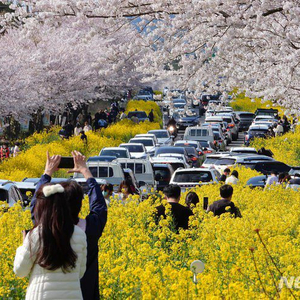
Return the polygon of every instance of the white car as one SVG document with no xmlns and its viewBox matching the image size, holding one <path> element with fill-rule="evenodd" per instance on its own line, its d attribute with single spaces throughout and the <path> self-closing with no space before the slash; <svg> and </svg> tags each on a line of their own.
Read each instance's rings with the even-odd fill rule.
<svg viewBox="0 0 300 300">
<path fill-rule="evenodd" d="M 229 149 L 230 153 L 243 153 L 247 154 L 245 153 L 252 154 L 258 154 L 257 150 L 255 148 L 249 147 L 232 147 Z"/>
<path fill-rule="evenodd" d="M 147 151 L 144 145 L 145 144 L 139 143 L 123 143 L 118 146 L 120 147 L 128 149 L 131 158 L 140 158 L 144 159 L 147 158 Z"/>
<path fill-rule="evenodd" d="M 262 161 L 275 161 L 274 159 L 268 156 L 263 155 L 247 154 L 238 154 L 236 155 L 230 155 L 223 157 L 222 157 L 215 161 L 216 162 L 212 165 L 221 173 L 227 168 L 229 168 L 235 165 L 242 165 L 248 163 Z"/>
<path fill-rule="evenodd" d="M 141 143 L 145 146 L 147 153 L 154 152 L 155 150 L 156 145 L 154 139 L 152 138 L 148 138 L 136 137 L 138 138 L 133 138 L 129 140 L 129 143 Z"/>
<path fill-rule="evenodd" d="M 156 136 L 158 143 L 158 144 L 163 145 L 171 145 L 172 141 L 172 138 L 171 138 L 169 133 L 168 130 L 162 129 L 160 130 L 152 130 L 148 131 L 148 134 L 154 134 Z"/>
<path fill-rule="evenodd" d="M 186 162 L 181 159 L 177 157 L 151 157 L 150 160 L 151 163 L 154 164 L 168 164 L 172 166 L 174 170 L 176 170 L 180 168 L 184 168 L 183 169 L 191 167 Z"/>
<path fill-rule="evenodd" d="M 130 154 L 128 150 L 126 148 L 114 147 L 105 147 L 100 151 L 99 156 L 115 156 L 117 158 L 130 158 Z"/>
<path fill-rule="evenodd" d="M 174 172 L 170 181 L 170 184 L 178 184 L 183 192 L 188 188 L 190 188 L 201 185 L 205 185 L 209 184 L 218 183 L 218 178 L 220 177 L 220 173 L 216 170 L 213 168 L 191 168 L 187 169 L 179 169 Z"/>
<path fill-rule="evenodd" d="M 152 138 L 157 146 L 159 144 L 158 141 L 157 136 L 156 138 L 155 134 L 146 133 L 144 134 L 136 134 L 134 138 Z"/>
<path fill-rule="evenodd" d="M 162 153 L 155 156 L 158 158 L 168 159 L 169 158 L 175 158 L 183 162 L 183 163 L 185 167 L 186 168 L 190 167 L 190 165 L 186 158 L 184 154 L 174 153 Z"/>
</svg>

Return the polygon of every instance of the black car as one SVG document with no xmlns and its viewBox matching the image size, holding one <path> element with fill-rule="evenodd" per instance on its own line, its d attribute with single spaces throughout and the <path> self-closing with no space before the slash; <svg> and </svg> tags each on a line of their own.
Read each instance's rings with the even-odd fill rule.
<svg viewBox="0 0 300 300">
<path fill-rule="evenodd" d="M 269 135 L 269 128 L 266 126 L 260 126 L 256 125 L 250 127 L 247 133 L 245 133 L 244 142 L 246 146 L 249 146 L 252 139 L 253 140 L 255 138 L 267 138 Z"/>
<path fill-rule="evenodd" d="M 266 175 L 259 175 L 261 176 L 256 176 L 249 179 L 246 184 L 248 186 L 251 188 L 255 188 L 257 187 L 264 188 L 266 183 L 267 177 Z"/>
<path fill-rule="evenodd" d="M 257 161 L 259 162 L 242 163 L 240 164 L 246 167 L 250 168 L 259 172 L 265 175 L 270 175 L 272 171 L 276 171 L 279 173 L 289 173 L 292 168 L 292 167 L 289 166 L 282 162 L 276 161 Z"/>
<path fill-rule="evenodd" d="M 238 119 L 240 120 L 239 125 L 239 131 L 247 131 L 249 128 L 255 116 L 253 113 L 249 112 L 238 112 L 237 115 Z"/>
<path fill-rule="evenodd" d="M 174 171 L 173 167 L 169 164 L 155 164 L 155 163 L 152 165 L 153 169 L 155 181 L 157 182 L 157 190 L 162 191 L 169 183 Z"/>
<path fill-rule="evenodd" d="M 128 112 L 128 117 L 129 119 L 133 117 L 133 116 L 137 117 L 140 122 L 143 121 L 147 121 L 145 120 L 149 121 L 149 119 L 145 111 L 132 111 Z"/>
<path fill-rule="evenodd" d="M 185 112 L 182 114 L 175 113 L 173 116 L 175 119 L 177 123 L 177 128 L 180 129 L 184 129 L 189 126 L 194 126 L 199 124 L 200 118 L 199 113 L 199 109 L 189 109 L 189 110 Z"/>
</svg>

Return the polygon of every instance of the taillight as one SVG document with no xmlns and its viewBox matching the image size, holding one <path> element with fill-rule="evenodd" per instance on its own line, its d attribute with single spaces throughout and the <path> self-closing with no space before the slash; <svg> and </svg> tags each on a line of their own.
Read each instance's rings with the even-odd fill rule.
<svg viewBox="0 0 300 300">
<path fill-rule="evenodd" d="M 229 128 L 225 129 L 227 130 L 227 132 L 231 130 Z"/>
<path fill-rule="evenodd" d="M 191 160 L 193 161 L 197 161 L 197 157 L 192 157 Z"/>
<path fill-rule="evenodd" d="M 235 125 L 231 123 L 231 124 L 228 125 L 228 127 L 233 128 Z"/>
<path fill-rule="evenodd" d="M 212 152 L 211 150 L 206 150 L 208 151 L 204 151 L 205 154 L 209 153 L 213 153 Z"/>
<path fill-rule="evenodd" d="M 203 152 L 199 151 L 198 153 L 199 155 L 203 155 Z"/>
</svg>

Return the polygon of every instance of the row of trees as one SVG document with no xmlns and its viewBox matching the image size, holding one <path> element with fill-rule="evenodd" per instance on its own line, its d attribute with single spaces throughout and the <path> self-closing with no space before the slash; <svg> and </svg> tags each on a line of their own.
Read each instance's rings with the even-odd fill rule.
<svg viewBox="0 0 300 300">
<path fill-rule="evenodd" d="M 215 91 L 217 82 L 221 91 L 229 91 L 236 87 L 246 91 L 250 97 L 258 96 L 275 100 L 280 104 L 287 106 L 294 113 L 300 108 L 299 94 L 300 4 L 298 0 L 254 0 L 250 1 L 238 0 L 129 0 L 111 0 L 107 1 L 81 0 L 29 0 L 24 2 L 25 6 L 11 6 L 16 12 L 7 16 L 6 22 L 2 23 L 5 33 L 0 39 L 0 64 L 5 67 L 0 69 L 0 101 L 7 104 L 10 110 L 19 114 L 25 111 L 34 109 L 41 104 L 54 110 L 65 102 L 84 101 L 94 93 L 94 88 L 99 85 L 102 96 L 106 96 L 118 87 L 128 87 L 134 84 L 139 84 L 144 80 L 173 78 L 175 86 L 186 87 L 200 91 L 205 84 Z M 20 28 L 12 29 L 9 23 L 16 17 L 24 23 Z M 19 109 L 20 103 L 24 103 L 25 108 Z"/>
</svg>

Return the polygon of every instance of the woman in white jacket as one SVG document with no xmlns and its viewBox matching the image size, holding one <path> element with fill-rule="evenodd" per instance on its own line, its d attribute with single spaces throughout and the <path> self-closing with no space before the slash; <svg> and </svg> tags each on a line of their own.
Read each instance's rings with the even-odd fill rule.
<svg viewBox="0 0 300 300">
<path fill-rule="evenodd" d="M 59 184 L 54 185 L 49 184 L 43 186 L 37 191 L 36 196 L 35 215 L 36 225 L 24 238 L 23 245 L 18 248 L 16 254 L 14 264 L 14 271 L 17 276 L 22 277 L 30 275 L 29 285 L 26 294 L 26 300 L 67 299 L 82 299 L 82 295 L 80 287 L 80 278 L 84 275 L 86 267 L 86 253 L 87 251 L 86 236 L 83 230 L 74 225 L 66 199 L 64 188 Z"/>
</svg>

